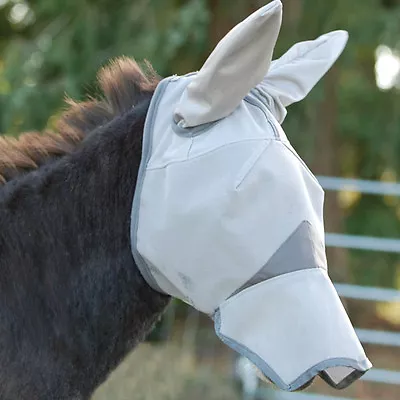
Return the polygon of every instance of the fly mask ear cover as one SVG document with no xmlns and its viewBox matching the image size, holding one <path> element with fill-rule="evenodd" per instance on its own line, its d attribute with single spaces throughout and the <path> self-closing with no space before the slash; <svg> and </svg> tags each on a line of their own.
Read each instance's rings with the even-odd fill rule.
<svg viewBox="0 0 400 400">
<path fill-rule="evenodd" d="M 154 289 L 180 299 L 214 318 L 216 334 L 229 346 L 252 361 L 264 375 L 282 389 L 292 391 L 301 387 L 318 374 L 335 388 L 346 387 L 371 367 L 328 275 L 325 253 L 323 217 L 323 190 L 291 146 L 277 120 L 283 117 L 282 111 L 287 105 L 304 97 L 334 62 L 344 48 L 347 38 L 344 32 L 333 32 L 311 42 L 300 43 L 274 63 L 270 75 L 268 68 L 280 26 L 282 9 L 280 1 L 275 0 L 246 19 L 223 39 L 198 73 L 164 79 L 159 85 L 152 100 L 145 124 L 142 159 L 133 203 L 131 230 L 133 256 L 145 279 Z M 257 80 L 251 74 L 255 68 Z M 254 61 L 263 64 L 260 69 Z"/>
</svg>

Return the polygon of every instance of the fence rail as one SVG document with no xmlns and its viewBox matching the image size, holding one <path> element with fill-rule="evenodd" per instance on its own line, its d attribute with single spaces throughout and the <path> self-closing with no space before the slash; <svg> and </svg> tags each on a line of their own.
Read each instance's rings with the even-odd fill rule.
<svg viewBox="0 0 400 400">
<path fill-rule="evenodd" d="M 368 180 L 351 179 L 345 178 L 322 176 L 317 176 L 318 182 L 319 180 L 321 186 L 326 190 L 339 191 L 352 191 L 359 192 L 365 194 L 385 195 L 396 196 L 400 196 L 400 183 L 383 182 L 379 182 Z"/>
<path fill-rule="evenodd" d="M 350 299 L 365 300 L 380 302 L 400 302 L 400 291 L 393 289 L 365 286 L 361 286 L 348 284 L 336 283 L 335 287 L 338 292 L 340 296 Z"/>
<path fill-rule="evenodd" d="M 391 370 L 374 368 L 365 373 L 360 379 L 363 380 L 371 382 L 380 383 L 391 384 L 396 385 L 400 385 L 400 372 Z"/>
<path fill-rule="evenodd" d="M 363 250 L 376 251 L 396 253 L 400 253 L 400 240 L 396 239 L 362 236 L 331 233 L 325 234 L 326 242 L 327 247 L 335 247 L 355 249 Z"/>
<path fill-rule="evenodd" d="M 375 181 L 322 176 L 316 176 L 324 190 L 341 191 L 354 191 L 366 194 L 389 196 L 400 196 L 400 184 L 396 183 L 380 182 Z M 361 250 L 400 253 L 400 239 L 395 239 L 332 233 L 326 233 L 326 246 Z M 336 283 L 335 286 L 340 296 L 345 298 L 379 302 L 400 302 L 400 290 L 375 287 L 367 287 L 348 284 Z M 248 393 L 244 394 L 244 398 L 280 400 L 355 400 L 346 397 L 332 396 L 302 392 L 290 393 L 263 387 L 257 389 L 252 398 Z M 400 347 L 400 333 L 367 329 L 356 328 L 356 332 L 361 342 L 367 344 L 395 347 Z M 360 378 L 365 381 L 391 385 L 400 385 L 400 371 L 373 368 Z"/>
<path fill-rule="evenodd" d="M 363 329 L 357 328 L 356 332 L 361 342 L 371 344 L 376 344 L 385 346 L 400 347 L 400 333 L 391 332 L 374 330 L 367 329 Z"/>
</svg>

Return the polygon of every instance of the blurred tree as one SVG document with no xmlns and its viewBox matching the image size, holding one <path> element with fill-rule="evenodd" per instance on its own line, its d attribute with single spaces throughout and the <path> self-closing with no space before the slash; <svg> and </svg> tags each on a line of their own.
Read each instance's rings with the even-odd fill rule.
<svg viewBox="0 0 400 400">
<path fill-rule="evenodd" d="M 133 56 L 138 60 L 149 59 L 161 75 L 180 74 L 198 69 L 218 40 L 237 22 L 267 1 L 188 0 L 70 0 L 0 0 L 0 131 L 15 134 L 26 129 L 42 129 L 53 122 L 60 110 L 65 92 L 75 98 L 82 98 L 84 93 L 95 94 L 94 82 L 96 71 L 111 58 L 121 55 Z M 351 34 L 348 46 L 337 64 L 303 102 L 292 106 L 283 127 L 301 155 L 317 174 L 334 175 L 380 180 L 397 180 L 400 166 L 400 110 L 399 91 L 394 89 L 383 91 L 377 87 L 375 76 L 375 54 L 377 46 L 382 44 L 400 50 L 400 5 L 398 0 L 364 0 L 361 7 L 359 2 L 344 0 L 284 0 L 284 22 L 275 54 L 276 58 L 297 41 L 311 39 L 329 30 L 346 29 Z M 326 229 L 331 232 L 345 231 L 355 234 L 400 237 L 400 198 L 327 193 L 326 204 Z M 400 262 L 394 255 L 377 253 L 353 252 L 331 249 L 328 254 L 334 279 L 372 285 L 393 286 Z"/>
<path fill-rule="evenodd" d="M 398 6 L 399 6 L 399 0 L 381 0 L 382 5 L 387 8 L 389 9 L 394 8 Z"/>
<path fill-rule="evenodd" d="M 0 90 L 1 100 L 0 131 L 14 133 L 34 127 L 43 128 L 49 121 L 49 116 L 58 112 L 65 92 L 70 96 L 80 98 L 85 93 L 94 93 L 96 89 L 91 85 L 99 68 L 110 59 L 122 55 L 133 56 L 138 60 L 149 59 L 161 74 L 178 73 L 192 67 L 207 45 L 207 27 L 209 15 L 204 1 L 200 0 L 181 2 L 174 0 L 139 0 L 134 2 L 125 0 L 83 0 L 39 0 L 28 2 L 17 0 L 0 0 L 0 21 L 3 21 L 1 41 L 2 62 Z M 16 13 L 16 6 L 25 6 Z"/>
</svg>

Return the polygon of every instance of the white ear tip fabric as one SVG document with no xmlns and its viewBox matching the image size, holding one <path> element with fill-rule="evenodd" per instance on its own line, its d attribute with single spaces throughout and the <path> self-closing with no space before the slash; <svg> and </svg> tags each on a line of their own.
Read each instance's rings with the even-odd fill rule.
<svg viewBox="0 0 400 400">
<path fill-rule="evenodd" d="M 347 31 L 343 30 L 335 30 L 337 31 L 332 31 L 326 34 L 321 36 L 321 37 L 325 36 L 332 37 L 340 38 L 346 43 L 348 39 L 349 35 Z"/>
<path fill-rule="evenodd" d="M 347 43 L 349 36 L 348 32 L 343 30 L 336 30 L 338 31 L 333 31 L 323 35 L 316 39 L 316 43 L 320 42 L 324 44 L 324 45 L 329 51 L 333 59 L 336 60 L 343 51 Z M 318 48 L 315 50 L 318 51 Z"/>
<path fill-rule="evenodd" d="M 272 1 L 260 9 L 258 11 L 260 15 L 261 16 L 265 16 L 272 13 L 277 11 L 278 10 L 282 9 L 282 4 L 280 0 L 274 0 Z"/>
<path fill-rule="evenodd" d="M 266 75 L 270 66 L 273 52 L 280 29 L 282 18 L 282 4 L 280 0 L 274 0 L 251 15 L 233 28 L 218 44 L 195 77 L 187 87 L 174 112 L 174 119 L 182 128 L 192 127 L 218 120 L 227 116 L 235 110 L 243 99 Z"/>
</svg>

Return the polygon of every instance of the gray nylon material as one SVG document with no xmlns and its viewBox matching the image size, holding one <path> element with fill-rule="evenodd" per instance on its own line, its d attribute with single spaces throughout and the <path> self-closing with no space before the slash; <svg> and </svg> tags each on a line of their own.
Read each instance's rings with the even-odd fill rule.
<svg viewBox="0 0 400 400">
<path fill-rule="evenodd" d="M 269 379 L 282 390 L 293 391 L 297 390 L 321 372 L 333 367 L 341 367 L 346 366 L 360 373 L 353 375 L 349 374 L 346 380 L 346 387 L 365 373 L 368 368 L 367 362 L 365 359 L 360 362 L 352 359 L 342 358 L 334 358 L 320 362 L 307 370 L 294 381 L 287 385 L 274 370 L 262 359 L 260 357 L 245 346 L 226 336 L 221 333 L 221 319 L 220 310 L 218 309 L 214 316 L 215 331 L 218 337 L 228 346 L 249 360 Z M 326 383 L 328 383 L 332 385 L 331 381 Z"/>
<path fill-rule="evenodd" d="M 150 265 L 148 261 L 143 259 L 141 255 L 137 250 L 137 239 L 138 221 L 140 202 L 145 172 L 152 150 L 152 136 L 155 117 L 158 105 L 170 81 L 178 80 L 178 77 L 172 76 L 161 81 L 158 85 L 151 101 L 145 123 L 143 135 L 142 157 L 139 169 L 132 207 L 131 216 L 131 250 L 135 261 L 143 277 L 150 286 L 158 292 L 165 293 L 160 287 L 157 281 L 164 281 L 164 287 L 171 287 L 170 293 L 181 293 L 172 283 L 168 281 L 164 275 L 160 274 L 156 268 Z M 182 128 L 175 123 L 172 119 L 171 124 L 172 128 L 176 134 L 193 137 L 206 131 L 220 121 L 217 121 L 197 127 L 191 128 Z M 244 100 L 260 109 L 264 114 L 273 129 L 275 137 L 279 137 L 265 110 L 267 106 L 265 100 L 255 96 L 253 91 L 246 96 Z M 262 281 L 262 272 L 265 267 L 254 277 L 254 281 L 257 283 Z M 249 283 L 235 292 L 236 293 L 253 284 Z M 184 76 L 196 75 L 195 72 Z M 186 300 L 190 303 L 190 298 Z M 249 281 L 253 282 L 253 278 Z"/>
<path fill-rule="evenodd" d="M 287 240 L 281 246 L 264 266 L 235 293 L 274 277 L 303 269 L 318 268 L 326 268 L 326 262 L 324 244 L 318 240 L 313 227 L 307 221 L 303 221 Z M 139 269 L 147 283 L 155 290 L 164 293 L 160 288 L 157 281 L 165 287 L 169 293 L 175 294 L 179 292 L 177 288 L 169 282 L 167 278 L 158 273 L 157 269 L 141 256 L 137 250 L 137 234 L 139 209 L 145 171 L 151 155 L 153 137 L 152 137 L 154 121 L 158 105 L 170 80 L 167 78 L 160 83 L 152 99 L 146 120 L 143 141 L 142 157 L 132 206 L 131 223 L 132 254 Z M 254 364 L 272 381 L 281 389 L 292 391 L 299 388 L 311 380 L 316 374 L 324 373 L 334 379 L 333 373 L 328 369 L 336 367 L 348 367 L 355 370 L 351 373 L 341 382 L 348 384 L 355 380 L 369 368 L 366 360 L 359 362 L 355 360 L 340 358 L 333 358 L 322 362 L 307 370 L 293 382 L 286 384 L 268 364 L 248 348 L 225 336 L 221 332 L 221 317 L 219 308 L 214 315 L 216 333 L 221 340 L 234 350 L 246 357 Z M 334 385 L 327 380 L 329 384 Z"/>
<path fill-rule="evenodd" d="M 269 261 L 251 278 L 231 295 L 232 296 L 249 287 L 280 275 L 303 269 L 318 268 L 326 268 L 326 262 L 324 244 L 319 242 L 312 226 L 306 221 L 304 221 L 296 230 L 282 245 L 275 253 Z M 157 269 L 150 266 L 147 260 L 144 260 L 137 250 L 137 234 L 140 200 L 146 167 L 151 154 L 152 144 L 152 134 L 154 121 L 157 108 L 163 94 L 170 80 L 175 78 L 167 78 L 159 83 L 151 102 L 146 120 L 143 137 L 142 161 L 140 165 L 134 198 L 132 206 L 131 219 L 131 233 L 132 253 L 136 263 L 145 280 L 154 290 L 165 293 L 160 287 L 157 281 L 164 281 L 164 287 L 171 287 L 170 293 L 180 293 L 177 288 L 168 281 L 164 275 L 158 273 Z M 252 104 L 255 99 L 249 95 L 244 99 Z M 263 105 L 258 98 L 258 104 L 253 104 L 262 109 Z M 191 129 L 178 128 L 185 131 L 193 133 Z M 187 299 L 189 303 L 191 299 Z"/>
<path fill-rule="evenodd" d="M 232 296 L 250 287 L 267 280 L 281 275 L 301 270 L 315 268 L 322 268 L 326 270 L 326 259 L 324 245 L 318 238 L 314 228 L 308 221 L 303 221 L 293 233 L 281 246 L 264 266 L 242 286 L 232 294 Z"/>
</svg>

